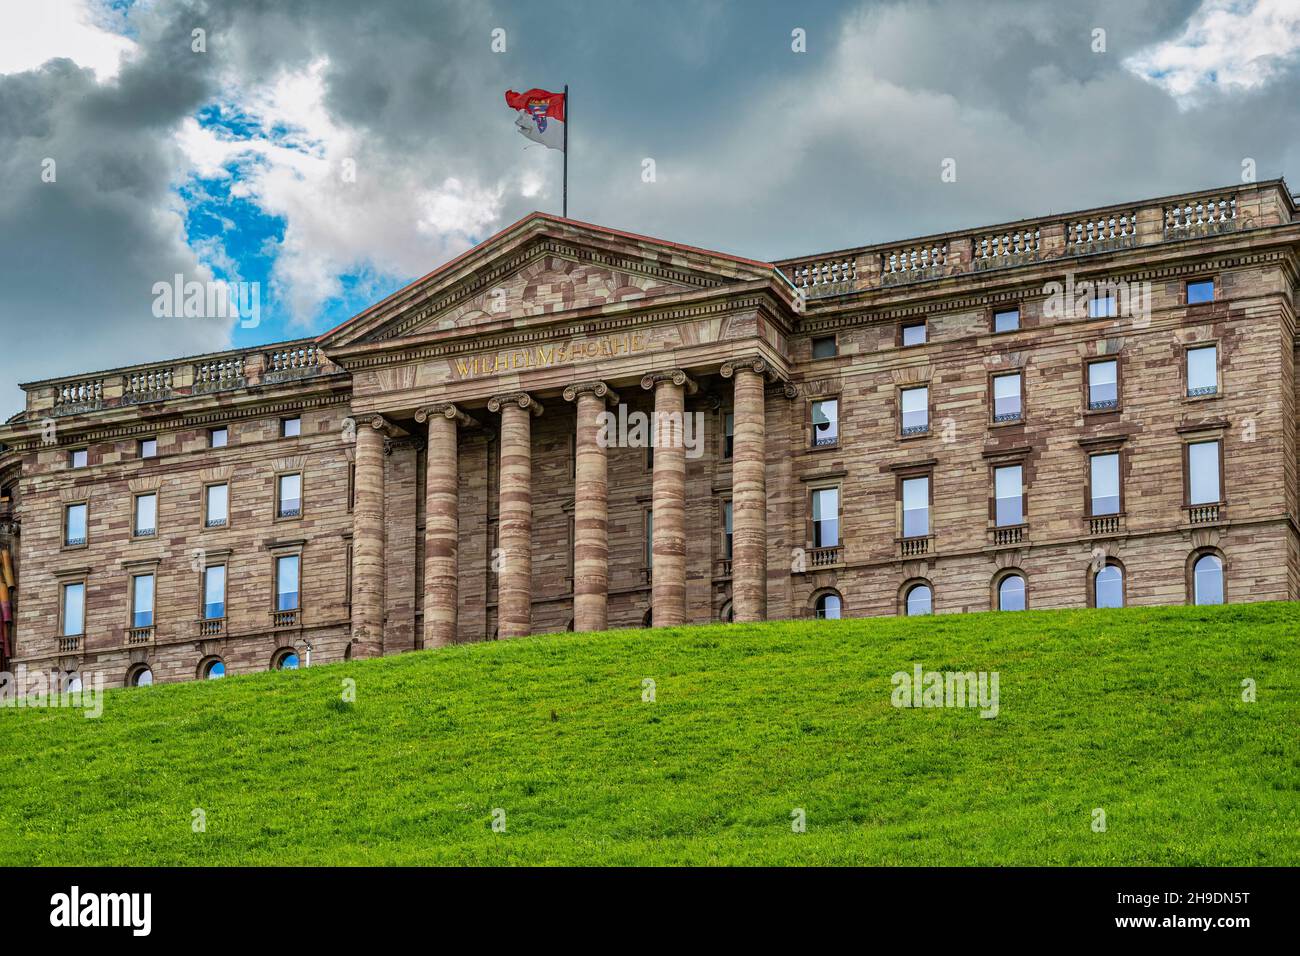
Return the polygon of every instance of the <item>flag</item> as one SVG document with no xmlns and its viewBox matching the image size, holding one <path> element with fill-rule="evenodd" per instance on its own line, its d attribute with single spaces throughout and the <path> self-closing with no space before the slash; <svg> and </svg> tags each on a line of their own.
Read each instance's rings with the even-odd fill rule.
<svg viewBox="0 0 1300 956">
<path fill-rule="evenodd" d="M 507 90 L 505 97 L 507 104 L 517 112 L 515 126 L 522 135 L 549 148 L 564 150 L 564 132 L 566 97 L 565 93 L 554 93 L 539 89 L 532 89 L 522 94 Z"/>
</svg>

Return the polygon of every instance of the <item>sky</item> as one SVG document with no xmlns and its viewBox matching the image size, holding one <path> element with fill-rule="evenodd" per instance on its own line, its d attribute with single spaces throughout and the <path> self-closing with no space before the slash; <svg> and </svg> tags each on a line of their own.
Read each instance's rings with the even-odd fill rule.
<svg viewBox="0 0 1300 956">
<path fill-rule="evenodd" d="M 938 0 L 777 3 L 434 0 L 0 0 L 0 421 L 22 408 L 18 383 L 319 334 L 535 209 L 560 212 L 561 156 L 520 136 L 503 92 L 569 86 L 569 213 L 575 218 L 764 261 L 1241 182 L 1247 165 L 1258 179 L 1300 174 L 1300 0 Z M 256 283 L 257 318 L 161 316 L 156 286 L 183 280 Z"/>
</svg>

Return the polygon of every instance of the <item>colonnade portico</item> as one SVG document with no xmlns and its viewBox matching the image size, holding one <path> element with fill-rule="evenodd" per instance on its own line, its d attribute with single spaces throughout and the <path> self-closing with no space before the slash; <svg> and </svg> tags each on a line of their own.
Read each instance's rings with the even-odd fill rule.
<svg viewBox="0 0 1300 956">
<path fill-rule="evenodd" d="M 457 641 L 459 559 L 459 429 L 482 425 L 496 430 L 499 447 L 497 550 L 489 556 L 496 581 L 498 637 L 524 636 L 532 631 L 533 487 L 532 418 L 543 414 L 543 404 L 533 392 L 520 390 L 488 396 L 485 409 L 500 421 L 472 414 L 474 400 L 433 403 L 389 416 L 395 421 L 413 419 L 426 427 L 423 617 L 424 647 L 444 646 Z M 732 383 L 734 424 L 732 463 L 732 605 L 737 622 L 765 619 L 767 578 L 765 396 L 772 367 L 762 358 L 753 356 L 721 363 L 716 372 Z M 697 393 L 698 383 L 682 368 L 669 368 L 642 375 L 640 385 L 654 396 L 651 555 L 651 620 L 655 627 L 687 624 L 686 446 L 682 438 L 687 396 Z M 561 395 L 575 406 L 573 532 L 573 628 L 580 631 L 601 630 L 609 626 L 609 510 L 608 446 L 619 440 L 602 427 L 601 414 L 620 399 L 607 381 L 592 380 L 568 384 Z M 386 436 L 400 432 L 387 417 L 374 415 L 362 418 L 357 431 L 352 577 L 353 654 L 364 657 L 382 654 L 385 610 L 384 465 Z"/>
</svg>

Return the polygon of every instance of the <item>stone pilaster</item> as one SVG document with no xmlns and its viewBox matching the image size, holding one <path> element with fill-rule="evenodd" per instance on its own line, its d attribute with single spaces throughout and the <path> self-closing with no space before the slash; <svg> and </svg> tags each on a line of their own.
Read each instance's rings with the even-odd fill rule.
<svg viewBox="0 0 1300 956">
<path fill-rule="evenodd" d="M 696 391 L 696 385 L 681 369 L 647 374 L 642 380 L 642 388 L 654 391 L 654 462 L 652 482 L 653 535 L 652 544 L 652 622 L 654 626 L 676 626 L 686 623 L 685 488 L 685 450 L 682 433 L 685 411 L 685 393 Z"/>
<path fill-rule="evenodd" d="M 500 446 L 500 474 L 498 524 L 498 546 L 501 554 L 493 561 L 498 570 L 498 637 L 503 638 L 528 635 L 531 629 L 531 582 L 532 574 L 531 417 L 542 413 L 542 406 L 528 394 L 520 392 L 493 397 L 488 404 L 489 411 L 501 413 Z"/>
<path fill-rule="evenodd" d="M 381 416 L 357 419 L 353 519 L 352 597 L 352 625 L 353 659 L 382 656 L 384 643 L 385 563 L 384 496 L 385 443 L 391 428 Z"/>
<path fill-rule="evenodd" d="M 568 386 L 563 393 L 566 401 L 576 401 L 574 537 L 574 631 L 598 631 L 607 628 L 608 578 L 608 498 L 607 449 L 600 439 L 599 417 L 608 402 L 617 403 L 619 397 L 602 382 L 587 382 Z"/>
<path fill-rule="evenodd" d="M 734 435 L 732 477 L 732 514 L 733 528 L 732 589 L 734 620 L 738 622 L 762 621 L 767 616 L 766 581 L 767 577 L 765 399 L 767 365 L 761 358 L 723 364 L 720 375 L 734 380 Z"/>
<path fill-rule="evenodd" d="M 458 427 L 475 423 L 452 404 L 439 404 L 417 411 L 416 421 L 427 424 L 424 590 L 423 611 L 424 648 L 445 647 L 456 640 L 458 595 L 459 486 L 458 475 Z"/>
</svg>

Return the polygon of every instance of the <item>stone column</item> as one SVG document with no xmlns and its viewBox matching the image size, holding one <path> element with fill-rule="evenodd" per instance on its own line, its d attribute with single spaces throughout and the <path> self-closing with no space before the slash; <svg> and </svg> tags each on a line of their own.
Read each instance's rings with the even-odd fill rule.
<svg viewBox="0 0 1300 956">
<path fill-rule="evenodd" d="M 427 422 L 424 590 L 423 609 L 424 648 L 442 647 L 455 642 L 457 633 L 459 508 L 458 455 L 458 427 L 475 423 L 453 404 L 438 404 L 418 411 L 415 416 L 417 422 Z"/>
<path fill-rule="evenodd" d="M 528 394 L 520 392 L 493 397 L 488 404 L 489 411 L 501 413 L 498 543 L 501 554 L 493 561 L 498 570 L 498 637 L 503 638 L 529 635 L 531 628 L 531 583 L 532 573 L 531 550 L 532 518 L 531 475 L 531 416 L 542 414 L 542 407 Z"/>
<path fill-rule="evenodd" d="M 762 621 L 766 616 L 767 540 L 766 528 L 765 373 L 768 368 L 762 359 L 726 363 L 720 370 L 723 378 L 734 378 L 734 434 L 732 476 L 732 509 L 733 531 L 732 587 L 734 620 L 738 622 Z"/>
<path fill-rule="evenodd" d="M 576 432 L 574 529 L 574 631 L 598 631 L 607 628 L 608 572 L 607 502 L 608 498 L 607 449 L 598 438 L 600 430 L 599 417 L 608 402 L 617 403 L 619 397 L 602 382 L 588 382 L 568 386 L 563 393 L 566 401 L 576 401 Z"/>
<path fill-rule="evenodd" d="M 655 441 L 652 487 L 653 534 L 652 543 L 652 626 L 676 626 L 686 623 L 685 496 L 685 448 L 682 439 L 685 411 L 685 393 L 696 391 L 696 385 L 681 369 L 646 375 L 642 380 L 642 388 L 655 391 L 654 423 L 651 430 Z"/>
<path fill-rule="evenodd" d="M 352 635 L 354 660 L 383 654 L 385 608 L 385 564 L 384 489 L 385 443 L 391 427 L 381 416 L 357 420 L 354 489 L 352 581 Z"/>
</svg>

